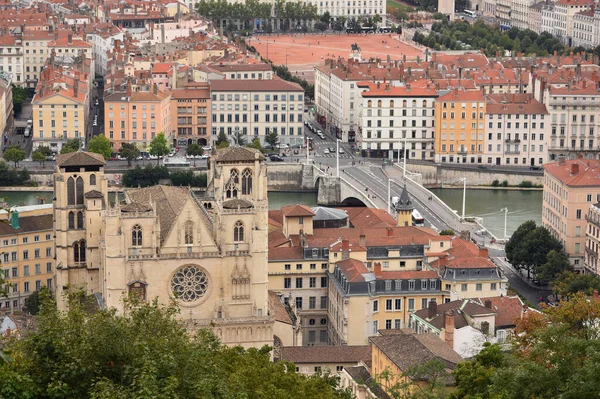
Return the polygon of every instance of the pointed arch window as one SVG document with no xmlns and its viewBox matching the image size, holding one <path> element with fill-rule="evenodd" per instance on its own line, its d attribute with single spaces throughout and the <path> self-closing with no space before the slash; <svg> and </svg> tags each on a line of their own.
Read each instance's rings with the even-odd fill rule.
<svg viewBox="0 0 600 399">
<path fill-rule="evenodd" d="M 242 174 L 242 195 L 250 195 L 252 191 L 252 171 L 249 169 L 245 169 Z"/>
<path fill-rule="evenodd" d="M 239 173 L 237 169 L 232 169 L 230 172 L 231 181 L 235 184 L 239 184 Z"/>
<path fill-rule="evenodd" d="M 85 240 L 79 240 L 81 241 L 76 241 L 73 245 L 74 262 L 78 263 L 85 262 L 86 260 L 86 245 Z"/>
<path fill-rule="evenodd" d="M 133 228 L 132 231 L 132 246 L 135 247 L 142 247 L 142 230 L 141 226 L 136 224 Z"/>
<path fill-rule="evenodd" d="M 237 221 L 234 226 L 234 242 L 239 242 L 244 241 L 244 226 L 242 222 L 241 221 Z"/>
<path fill-rule="evenodd" d="M 90 177 L 90 185 L 95 186 L 96 184 L 96 176 L 95 174 L 91 174 Z"/>
<path fill-rule="evenodd" d="M 74 212 L 70 211 L 68 215 L 68 228 L 71 229 L 75 229 L 75 217 Z"/>
<path fill-rule="evenodd" d="M 238 191 L 236 187 L 233 183 L 230 183 L 227 188 L 226 191 L 226 198 L 237 198 L 238 194 Z"/>
<path fill-rule="evenodd" d="M 84 216 L 83 212 L 78 212 L 77 215 L 77 228 L 79 229 L 83 229 L 84 227 Z"/>
<path fill-rule="evenodd" d="M 185 244 L 188 245 L 192 245 L 194 242 L 194 223 L 190 220 L 189 220 L 185 222 L 184 230 L 184 234 Z"/>
<path fill-rule="evenodd" d="M 83 205 L 84 201 L 83 202 L 84 196 L 84 184 L 83 177 L 79 176 L 76 181 L 76 204 L 79 205 Z"/>
<path fill-rule="evenodd" d="M 75 181 L 73 177 L 69 177 L 67 181 L 67 201 L 68 205 L 75 205 Z"/>
</svg>

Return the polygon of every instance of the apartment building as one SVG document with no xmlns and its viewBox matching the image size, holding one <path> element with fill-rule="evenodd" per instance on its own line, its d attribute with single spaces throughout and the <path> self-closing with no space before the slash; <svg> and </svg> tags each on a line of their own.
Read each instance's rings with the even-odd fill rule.
<svg viewBox="0 0 600 399">
<path fill-rule="evenodd" d="M 315 100 L 317 119 L 320 124 L 327 127 L 337 138 L 345 142 L 355 143 L 360 125 L 361 105 L 363 100 L 361 94 L 362 90 L 358 89 L 358 83 L 368 81 L 379 82 L 385 86 L 388 82 L 392 86 L 400 83 L 404 75 L 404 67 L 401 63 L 393 62 L 382 64 L 380 60 L 365 62 L 360 62 L 360 49 L 354 47 L 353 52 L 357 58 L 348 60 L 347 64 L 342 61 L 329 60 L 323 65 L 315 67 Z"/>
<path fill-rule="evenodd" d="M 598 135 L 600 131 L 600 93 L 597 88 L 597 83 L 584 78 L 577 83 L 568 83 L 562 87 L 550 86 L 548 90 L 544 91 L 544 102 L 547 106 L 549 112 L 551 131 L 550 129 L 549 160 L 556 160 L 561 154 L 570 160 L 581 156 L 585 158 L 596 159 L 600 146 L 600 139 Z"/>
<path fill-rule="evenodd" d="M 90 62 L 82 58 L 73 59 L 66 56 L 60 57 L 52 55 L 47 61 L 36 88 L 36 92 L 32 100 L 33 116 L 33 150 L 41 146 L 48 146 L 53 152 L 58 153 L 66 142 L 71 139 L 80 138 L 84 143 L 90 107 L 90 85 L 91 77 L 89 73 Z"/>
<path fill-rule="evenodd" d="M 594 3 L 594 0 L 559 0 L 554 3 L 555 25 L 555 35 L 563 40 L 564 43 L 568 46 L 573 46 L 574 18 L 576 14 L 591 8 Z"/>
<path fill-rule="evenodd" d="M 585 259 L 584 264 L 586 273 L 593 273 L 600 276 L 600 265 L 599 261 L 600 253 L 600 203 L 593 203 L 590 207 L 586 216 L 587 225 L 586 230 Z"/>
<path fill-rule="evenodd" d="M 486 105 L 485 98 L 482 90 L 468 91 L 457 88 L 447 93 L 439 96 L 435 106 L 435 127 L 436 131 L 435 138 L 435 161 L 445 163 L 483 163 L 485 140 L 485 126 L 484 128 Z"/>
<path fill-rule="evenodd" d="M 326 11 L 331 15 L 332 19 L 338 19 L 343 17 L 348 21 L 352 19 L 361 20 L 378 15 L 382 17 L 382 26 L 385 26 L 387 12 L 386 1 L 382 0 L 368 0 L 347 2 L 345 1 L 324 1 L 310 0 L 308 3 L 317 7 L 317 15 L 323 15 Z"/>
<path fill-rule="evenodd" d="M 600 201 L 600 178 L 598 172 L 600 166 L 597 160 L 587 160 L 583 159 L 569 160 L 559 157 L 558 161 L 544 164 L 544 185 L 542 215 L 542 223 L 562 244 L 571 264 L 580 272 L 584 269 L 584 258 L 587 226 L 586 219 L 590 206 Z"/>
<path fill-rule="evenodd" d="M 15 207 L 8 212 L 4 210 L 0 211 L 0 253 L 1 258 L 0 267 L 9 283 L 8 290 L 8 296 L 0 299 L 0 312 L 10 312 L 21 311 L 27 297 L 44 286 L 53 289 L 54 257 L 53 216 L 53 204 Z"/>
<path fill-rule="evenodd" d="M 558 37 L 559 33 L 559 24 L 558 17 L 556 13 L 556 8 L 554 2 L 544 2 L 541 11 L 541 15 L 540 32 L 547 32 L 554 36 Z M 566 21 L 563 22 L 564 28 L 565 33 L 566 31 Z"/>
<path fill-rule="evenodd" d="M 541 165 L 547 161 L 550 126 L 549 115 L 545 105 L 535 100 L 531 94 L 492 94 L 487 96 L 487 100 L 485 116 L 485 134 L 486 138 L 484 163 L 490 165 Z"/>
<path fill-rule="evenodd" d="M 437 89 L 425 82 L 422 86 L 411 83 L 407 83 L 401 86 L 392 86 L 388 83 L 361 82 L 356 85 L 361 92 L 362 100 L 361 104 L 360 131 L 359 139 L 362 156 L 375 157 L 391 157 L 398 159 L 406 155 L 409 159 L 434 160 L 435 110 L 435 101 L 438 95 Z"/>
<path fill-rule="evenodd" d="M 124 32 L 111 23 L 102 22 L 91 25 L 86 30 L 86 36 L 87 42 L 91 44 L 94 56 L 95 73 L 104 77 L 108 71 L 108 53 L 114 49 L 115 41 L 122 42 L 124 38 Z"/>
<path fill-rule="evenodd" d="M 221 131 L 230 136 L 233 144 L 237 133 L 247 137 L 250 142 L 254 137 L 259 137 L 264 143 L 264 137 L 270 132 L 277 133 L 281 143 L 296 147 L 302 146 L 304 142 L 303 122 L 304 100 L 304 92 L 301 86 L 297 84 L 278 79 L 264 80 L 239 80 L 219 80 L 210 82 L 212 101 L 211 125 L 213 141 Z"/>
<path fill-rule="evenodd" d="M 80 37 L 74 37 L 73 33 L 69 32 L 66 36 L 61 37 L 57 34 L 55 34 L 55 39 L 48 43 L 48 51 L 53 52 L 58 56 L 67 55 L 71 57 L 81 57 L 90 61 L 90 74 L 93 78 L 95 75 L 95 61 L 94 57 L 93 46 L 82 38 Z"/>
<path fill-rule="evenodd" d="M 182 145 L 188 145 L 195 143 L 205 147 L 212 142 L 211 137 L 211 102 L 210 87 L 206 84 L 196 84 L 188 88 L 182 89 L 176 89 L 171 91 L 171 107 L 170 111 L 171 121 L 170 126 L 175 135 L 173 139 L 173 146 Z"/>
<path fill-rule="evenodd" d="M 529 13 L 528 17 L 529 19 L 528 24 L 528 28 L 539 35 L 542 31 L 542 10 L 546 2 L 539 2 L 532 4 L 529 8 Z"/>
<path fill-rule="evenodd" d="M 12 126 L 13 121 L 14 117 L 13 110 L 12 83 L 12 75 L 0 73 L 0 134 L 4 133 L 7 127 Z"/>
<path fill-rule="evenodd" d="M 131 84 L 127 83 L 126 91 L 115 91 L 104 98 L 105 135 L 109 138 L 112 149 L 119 150 L 124 142 L 134 144 L 142 151 L 146 151 L 152 139 L 159 133 L 163 132 L 170 143 L 174 139 L 171 127 L 171 94 L 159 90 L 155 84 L 152 88 L 147 86 L 138 91 L 133 91 Z"/>
<path fill-rule="evenodd" d="M 270 65 L 265 63 L 251 64 L 214 64 L 210 65 L 210 68 L 224 75 L 226 79 L 236 80 L 267 80 L 272 79 L 276 76 Z"/>
<path fill-rule="evenodd" d="M 573 40 L 572 44 L 574 47 L 581 46 L 585 48 L 593 48 L 600 45 L 600 10 L 596 9 L 592 7 L 588 10 L 582 11 L 575 14 L 573 18 Z"/>
<path fill-rule="evenodd" d="M 524 30 L 529 28 L 530 16 L 530 7 L 538 0 L 511 0 L 511 10 L 510 17 L 512 21 L 511 26 Z"/>
</svg>

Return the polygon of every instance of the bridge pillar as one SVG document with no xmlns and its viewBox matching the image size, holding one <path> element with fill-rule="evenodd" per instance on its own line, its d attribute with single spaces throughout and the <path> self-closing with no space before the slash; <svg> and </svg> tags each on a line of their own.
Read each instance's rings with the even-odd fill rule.
<svg viewBox="0 0 600 399">
<path fill-rule="evenodd" d="M 341 192 L 341 188 L 340 179 L 336 177 L 326 176 L 322 176 L 318 178 L 318 183 L 317 187 L 318 191 L 317 202 L 318 205 L 327 206 L 331 206 L 338 205 L 342 202 Z"/>
</svg>

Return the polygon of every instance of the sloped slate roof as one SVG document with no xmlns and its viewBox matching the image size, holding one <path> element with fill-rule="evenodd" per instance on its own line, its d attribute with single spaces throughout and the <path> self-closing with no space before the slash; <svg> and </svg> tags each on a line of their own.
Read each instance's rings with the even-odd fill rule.
<svg viewBox="0 0 600 399">
<path fill-rule="evenodd" d="M 337 220 L 346 219 L 349 217 L 347 211 L 338 209 L 323 207 L 313 207 L 312 210 L 315 216 L 313 218 L 314 221 L 331 220 Z"/>
<path fill-rule="evenodd" d="M 87 191 L 84 196 L 89 199 L 98 198 L 104 198 L 104 196 L 100 191 L 96 190 L 92 190 L 88 192 Z"/>
<path fill-rule="evenodd" d="M 253 207 L 253 204 L 249 201 L 242 199 L 232 199 L 227 201 L 223 202 L 223 208 L 228 209 L 248 209 Z"/>
<path fill-rule="evenodd" d="M 74 166 L 104 166 L 106 163 L 103 156 L 99 154 L 89 152 L 80 151 L 71 153 L 63 154 L 57 154 L 57 164 L 59 167 Z"/>
<path fill-rule="evenodd" d="M 263 160 L 265 159 L 263 154 L 258 150 L 253 148 L 243 147 L 234 147 L 229 147 L 217 150 L 216 161 L 219 162 L 251 161 L 253 161 L 256 159 L 256 154 L 258 154 L 258 159 Z"/>
</svg>

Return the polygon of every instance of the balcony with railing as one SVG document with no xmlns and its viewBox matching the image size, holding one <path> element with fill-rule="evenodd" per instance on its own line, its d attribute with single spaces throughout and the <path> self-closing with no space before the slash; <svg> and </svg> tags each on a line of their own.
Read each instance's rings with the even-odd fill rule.
<svg viewBox="0 0 600 399">
<path fill-rule="evenodd" d="M 459 149 L 457 152 L 458 155 L 467 155 L 468 153 L 469 152 L 465 149 Z"/>
</svg>

